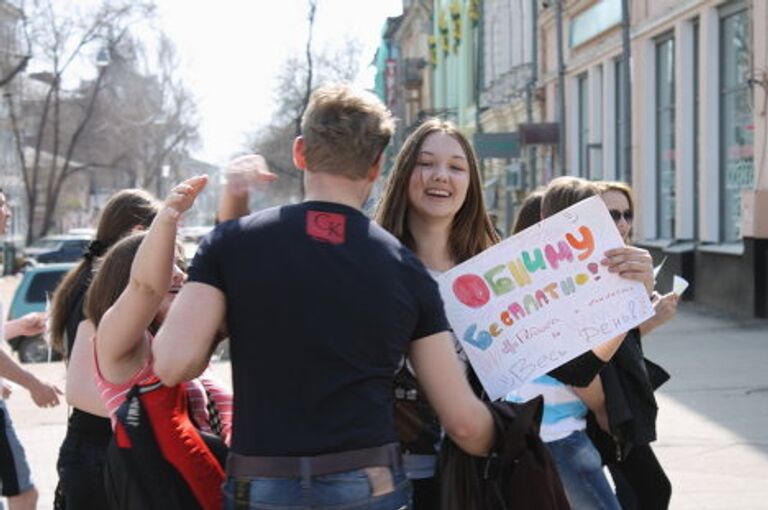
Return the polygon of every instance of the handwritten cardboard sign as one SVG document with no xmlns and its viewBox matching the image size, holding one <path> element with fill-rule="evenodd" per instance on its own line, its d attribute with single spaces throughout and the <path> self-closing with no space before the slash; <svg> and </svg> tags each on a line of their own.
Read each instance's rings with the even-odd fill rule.
<svg viewBox="0 0 768 510">
<path fill-rule="evenodd" d="M 482 384 L 491 399 L 501 398 L 514 388 L 565 363 L 582 353 L 636 326 L 654 314 L 644 286 L 609 272 L 600 264 L 606 250 L 625 245 L 601 198 L 593 197 L 575 205 L 502 242 L 440 276 L 438 281 L 448 318 Z"/>
</svg>

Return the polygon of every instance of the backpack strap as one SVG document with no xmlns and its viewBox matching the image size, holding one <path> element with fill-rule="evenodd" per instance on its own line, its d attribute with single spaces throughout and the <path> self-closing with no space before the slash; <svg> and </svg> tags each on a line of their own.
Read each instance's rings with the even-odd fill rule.
<svg viewBox="0 0 768 510">
<path fill-rule="evenodd" d="M 483 479 L 488 480 L 496 477 L 500 473 L 502 462 L 515 464 L 528 446 L 527 437 L 530 433 L 537 434 L 543 412 L 543 398 L 539 396 L 524 403 L 498 402 L 486 403 L 493 417 L 496 435 L 493 448 L 488 457 L 484 458 L 484 464 L 482 468 Z"/>
<path fill-rule="evenodd" d="M 123 460 L 130 469 L 146 501 L 146 509 L 182 509 L 186 506 L 179 500 L 174 490 L 169 490 L 172 480 L 168 478 L 172 468 L 163 457 L 157 443 L 147 414 L 140 400 L 140 395 L 150 392 L 160 387 L 163 383 L 159 382 L 143 386 L 137 384 L 133 386 L 126 396 L 126 400 L 116 411 L 117 427 L 121 427 L 130 440 L 131 448 L 119 448 Z"/>
</svg>

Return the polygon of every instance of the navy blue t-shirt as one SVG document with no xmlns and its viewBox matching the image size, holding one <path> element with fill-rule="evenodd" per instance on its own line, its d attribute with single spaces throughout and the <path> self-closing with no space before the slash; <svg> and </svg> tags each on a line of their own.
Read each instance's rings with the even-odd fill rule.
<svg viewBox="0 0 768 510">
<path fill-rule="evenodd" d="M 189 280 L 212 285 L 226 294 L 227 320 L 230 335 L 234 398 L 233 451 L 242 455 L 287 456 L 312 455 L 370 447 L 397 441 L 393 420 L 393 377 L 410 342 L 449 329 L 437 285 L 415 255 L 390 234 L 355 209 L 337 203 L 307 202 L 263 211 L 219 225 L 202 243 L 189 269 Z"/>
</svg>

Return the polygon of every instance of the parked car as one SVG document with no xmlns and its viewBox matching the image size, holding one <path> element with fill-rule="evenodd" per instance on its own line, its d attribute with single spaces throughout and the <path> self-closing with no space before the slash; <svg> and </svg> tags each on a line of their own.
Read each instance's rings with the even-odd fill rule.
<svg viewBox="0 0 768 510">
<path fill-rule="evenodd" d="M 26 269 L 16 290 L 9 309 L 8 319 L 12 320 L 33 312 L 41 312 L 46 310 L 47 302 L 57 286 L 67 272 L 74 267 L 75 263 L 58 263 L 56 264 L 43 264 Z M 46 362 L 49 358 L 49 346 L 42 334 L 31 337 L 21 336 L 9 339 L 8 342 L 12 349 L 18 353 L 19 360 L 24 363 Z M 56 361 L 62 358 L 60 353 L 54 351 L 50 353 L 50 360 Z"/>
<path fill-rule="evenodd" d="M 39 239 L 24 249 L 24 254 L 28 259 L 32 259 L 37 263 L 75 262 L 80 259 L 87 248 L 91 240 L 91 236 L 87 234 L 66 234 L 60 235 L 47 236 Z"/>
</svg>

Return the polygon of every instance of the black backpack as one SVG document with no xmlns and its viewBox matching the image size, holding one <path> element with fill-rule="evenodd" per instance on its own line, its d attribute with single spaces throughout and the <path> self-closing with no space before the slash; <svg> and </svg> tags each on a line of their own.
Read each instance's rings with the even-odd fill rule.
<svg viewBox="0 0 768 510">
<path fill-rule="evenodd" d="M 439 462 L 442 510 L 511 510 L 524 509 L 547 510 L 566 510 L 570 508 L 555 465 L 548 450 L 539 436 L 539 429 L 543 411 L 543 397 L 538 397 L 522 404 L 503 402 L 487 403 L 495 422 L 497 436 L 493 450 L 488 457 L 475 457 L 463 452 L 447 435 L 441 446 Z"/>
<path fill-rule="evenodd" d="M 174 396 L 183 391 L 180 386 L 166 387 L 158 383 L 133 386 L 116 413 L 117 429 L 107 449 L 105 476 L 106 491 L 111 509 L 132 510 L 204 510 L 195 497 L 191 488 L 174 466 L 165 458 L 155 433 L 153 421 L 165 421 L 170 415 L 170 409 L 154 409 L 146 406 L 145 397 L 162 394 L 166 398 L 173 400 Z M 223 467 L 228 449 L 219 438 L 197 430 L 203 444 Z M 128 438 L 130 446 L 119 446 L 118 436 L 122 433 Z M 168 413 L 161 417 L 160 412 Z"/>
</svg>

